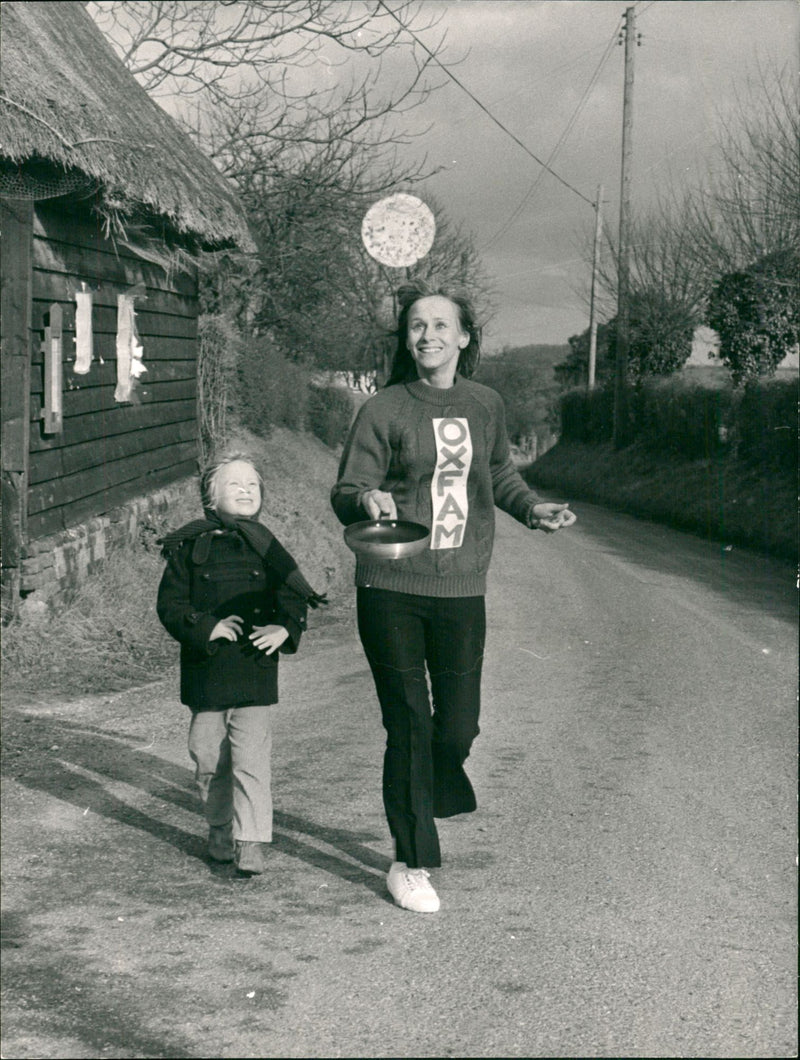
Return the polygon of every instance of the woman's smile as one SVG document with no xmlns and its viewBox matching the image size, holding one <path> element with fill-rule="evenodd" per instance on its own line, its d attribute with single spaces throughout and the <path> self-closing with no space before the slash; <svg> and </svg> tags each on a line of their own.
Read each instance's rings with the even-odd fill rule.
<svg viewBox="0 0 800 1060">
<path fill-rule="evenodd" d="M 422 380 L 431 385 L 443 387 L 452 386 L 460 353 L 470 338 L 460 327 L 457 307 L 447 298 L 436 296 L 420 298 L 413 306 L 408 317 L 407 345 Z"/>
</svg>

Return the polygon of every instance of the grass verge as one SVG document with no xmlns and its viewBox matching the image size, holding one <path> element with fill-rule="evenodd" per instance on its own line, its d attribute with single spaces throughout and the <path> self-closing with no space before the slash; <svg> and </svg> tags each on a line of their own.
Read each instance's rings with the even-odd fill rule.
<svg viewBox="0 0 800 1060">
<path fill-rule="evenodd" d="M 561 442 L 523 472 L 530 485 L 557 492 L 559 497 L 591 501 L 698 534 L 712 540 L 749 547 L 794 563 L 798 556 L 797 472 L 731 459 L 684 460 L 661 455 L 636 444 L 618 452 L 610 445 L 592 445 L 576 442 Z"/>
</svg>

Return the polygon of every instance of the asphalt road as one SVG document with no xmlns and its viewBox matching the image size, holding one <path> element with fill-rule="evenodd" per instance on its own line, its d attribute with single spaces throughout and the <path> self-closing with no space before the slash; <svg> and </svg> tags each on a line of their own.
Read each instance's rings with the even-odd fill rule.
<svg viewBox="0 0 800 1060">
<path fill-rule="evenodd" d="M 132 692 L 65 703 L 5 704 L 3 1057 L 780 1057 L 796 1055 L 796 780 L 797 606 L 793 573 L 762 558 L 580 504 L 578 526 L 551 537 L 531 533 L 501 515 L 491 578 L 482 730 L 469 765 L 480 803 L 477 814 L 440 823 L 445 865 L 433 875 L 443 908 L 435 915 L 410 914 L 391 905 L 382 880 L 392 854 L 379 802 L 382 737 L 372 686 L 351 619 L 311 633 L 297 658 L 283 665 L 275 754 L 276 837 L 269 874 L 246 883 L 207 863 L 185 748 L 186 711 L 175 702 L 175 678 Z"/>
</svg>

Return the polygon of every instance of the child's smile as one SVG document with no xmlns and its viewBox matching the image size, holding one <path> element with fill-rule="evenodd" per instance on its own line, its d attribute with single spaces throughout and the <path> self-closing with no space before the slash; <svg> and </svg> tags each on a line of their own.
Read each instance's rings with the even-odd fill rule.
<svg viewBox="0 0 800 1060">
<path fill-rule="evenodd" d="M 253 516 L 259 511 L 261 504 L 261 491 L 258 477 L 253 466 L 244 461 L 234 461 L 220 469 L 216 482 L 216 510 L 224 514 L 235 516 Z"/>
</svg>

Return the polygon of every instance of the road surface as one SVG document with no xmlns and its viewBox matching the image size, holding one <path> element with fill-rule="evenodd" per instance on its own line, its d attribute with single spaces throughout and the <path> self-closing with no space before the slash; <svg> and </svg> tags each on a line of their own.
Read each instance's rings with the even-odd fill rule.
<svg viewBox="0 0 800 1060">
<path fill-rule="evenodd" d="M 480 801 L 477 814 L 440 823 L 445 865 L 433 875 L 443 908 L 435 915 L 412 914 L 393 907 L 383 884 L 391 853 L 380 803 L 381 730 L 371 682 L 351 619 L 311 634 L 297 658 L 284 663 L 273 775 L 277 826 L 270 873 L 246 883 L 207 863 L 185 748 L 186 710 L 175 702 L 175 677 L 123 694 L 5 706 L 4 1057 L 780 1057 L 796 1054 L 795 986 L 797 613 L 793 573 L 765 559 L 581 504 L 578 526 L 554 536 L 535 535 L 501 515 L 491 577 L 482 730 L 468 767 Z"/>
</svg>

